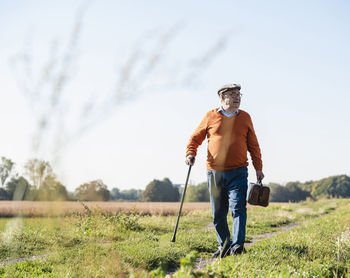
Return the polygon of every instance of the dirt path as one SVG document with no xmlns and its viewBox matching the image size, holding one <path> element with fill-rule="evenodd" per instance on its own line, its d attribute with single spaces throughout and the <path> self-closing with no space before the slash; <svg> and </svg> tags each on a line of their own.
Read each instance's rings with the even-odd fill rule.
<svg viewBox="0 0 350 278">
<path fill-rule="evenodd" d="M 291 223 L 285 226 L 279 227 L 278 231 L 255 235 L 253 235 L 251 241 L 247 243 L 245 243 L 245 247 L 249 248 L 251 246 L 257 242 L 270 237 L 274 236 L 278 234 L 286 231 L 294 227 L 298 226 L 303 223 L 301 222 L 297 222 L 295 223 Z M 47 254 L 35 255 L 34 255 L 30 257 L 24 257 L 12 259 L 10 260 L 0 261 L 0 266 L 5 266 L 7 265 L 25 261 L 30 261 L 46 257 L 54 253 L 45 253 Z M 195 269 L 201 269 L 215 261 L 215 259 L 209 258 L 198 258 L 196 262 Z M 207 225 L 205 229 L 209 230 L 214 228 L 212 223 L 211 223 Z M 171 275 L 171 274 L 175 273 L 177 269 L 170 269 L 167 274 Z"/>
<path fill-rule="evenodd" d="M 278 230 L 274 232 L 263 233 L 263 234 L 252 235 L 252 239 L 248 242 L 245 243 L 245 247 L 248 249 L 249 248 L 256 243 L 262 240 L 272 237 L 296 227 L 311 221 L 315 220 L 313 219 L 310 220 L 308 220 L 301 222 L 295 222 L 284 226 L 278 227 Z M 208 265 L 214 262 L 219 259 L 205 258 L 198 258 L 197 260 L 194 268 L 197 270 L 203 269 L 204 268 Z M 206 228 L 208 229 L 212 229 L 213 225 L 212 224 L 208 224 Z M 331 213 L 327 213 L 319 216 L 317 218 L 326 216 L 330 214 Z"/>
<path fill-rule="evenodd" d="M 47 253 L 35 255 L 28 257 L 22 257 L 8 260 L 0 261 L 0 268 L 1 266 L 5 266 L 7 265 L 16 263 L 26 261 L 30 261 L 38 259 L 45 258 L 51 255 L 59 253 L 57 252 L 49 252 L 51 253 Z M 101 244 L 110 244 L 113 242 L 111 241 L 103 241 L 105 242 L 101 242 Z M 67 249 L 65 250 L 70 250 L 75 248 L 74 246 L 73 248 Z"/>
<path fill-rule="evenodd" d="M 287 225 L 279 227 L 277 232 L 271 232 L 255 235 L 253 235 L 251 240 L 248 242 L 244 244 L 247 249 L 257 242 L 269 238 L 278 234 L 289 230 L 306 222 L 308 222 L 306 221 L 304 222 L 299 222 L 291 223 Z M 0 261 L 0 266 L 5 266 L 7 265 L 25 261 L 30 261 L 46 257 L 54 253 L 50 252 L 52 253 L 48 253 L 39 255 L 35 255 L 28 257 L 24 257 L 12 259 L 10 260 Z M 198 258 L 196 262 L 195 269 L 198 270 L 203 268 L 212 263 L 218 259 L 206 258 Z M 170 269 L 167 274 L 168 278 L 169 277 L 173 274 L 179 269 L 175 268 L 174 269 Z M 214 228 L 212 223 L 209 223 L 205 228 L 205 229 L 210 230 Z"/>
<path fill-rule="evenodd" d="M 256 235 L 252 235 L 252 239 L 248 242 L 245 243 L 245 246 L 247 249 L 253 245 L 257 242 L 287 231 L 304 223 L 306 222 L 295 222 L 284 226 L 278 227 L 278 231 L 265 233 Z M 204 268 L 208 265 L 213 263 L 214 262 L 219 259 L 207 258 L 197 258 L 196 263 L 194 268 L 195 270 L 199 270 Z M 169 277 L 177 271 L 177 269 L 172 269 L 168 271 L 167 276 L 168 277 Z M 214 228 L 212 223 L 211 223 L 206 226 L 206 229 L 212 229 Z"/>
<path fill-rule="evenodd" d="M 0 266 L 5 266 L 7 265 L 16 263 L 26 261 L 30 261 L 38 259 L 47 257 L 48 256 L 53 253 L 48 254 L 34 255 L 30 257 L 24 257 L 12 259 L 10 260 L 0 261 Z"/>
</svg>

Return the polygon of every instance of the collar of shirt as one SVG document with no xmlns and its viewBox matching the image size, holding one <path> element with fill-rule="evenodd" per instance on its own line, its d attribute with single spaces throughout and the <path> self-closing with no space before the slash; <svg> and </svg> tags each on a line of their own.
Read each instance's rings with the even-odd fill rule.
<svg viewBox="0 0 350 278">
<path fill-rule="evenodd" d="M 238 114 L 238 113 L 239 112 L 237 108 L 233 113 L 227 113 L 222 107 L 222 106 L 216 111 L 219 112 L 220 112 L 227 117 L 232 117 Z"/>
</svg>

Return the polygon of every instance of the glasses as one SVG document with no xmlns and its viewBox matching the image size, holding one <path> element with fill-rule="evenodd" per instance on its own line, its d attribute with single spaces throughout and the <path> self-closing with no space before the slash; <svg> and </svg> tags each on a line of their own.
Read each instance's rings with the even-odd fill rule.
<svg viewBox="0 0 350 278">
<path fill-rule="evenodd" d="M 229 96 L 232 97 L 241 97 L 244 95 L 241 93 L 229 91 L 225 91 L 227 92 L 220 93 L 225 97 Z"/>
</svg>

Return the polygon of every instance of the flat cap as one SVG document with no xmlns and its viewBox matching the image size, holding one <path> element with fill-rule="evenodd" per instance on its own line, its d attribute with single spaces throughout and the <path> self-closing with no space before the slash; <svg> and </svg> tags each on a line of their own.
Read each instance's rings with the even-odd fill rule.
<svg viewBox="0 0 350 278">
<path fill-rule="evenodd" d="M 219 94 L 232 89 L 236 89 L 236 88 L 240 90 L 241 89 L 241 85 L 239 84 L 234 84 L 233 83 L 224 85 L 223 86 L 219 88 L 217 93 Z"/>
</svg>

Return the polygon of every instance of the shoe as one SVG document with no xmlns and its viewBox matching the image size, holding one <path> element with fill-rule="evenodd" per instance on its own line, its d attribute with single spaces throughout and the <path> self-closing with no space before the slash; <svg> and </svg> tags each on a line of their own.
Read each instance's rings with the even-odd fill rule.
<svg viewBox="0 0 350 278">
<path fill-rule="evenodd" d="M 236 255 L 246 253 L 246 250 L 243 245 L 235 244 L 237 245 L 234 245 L 231 249 L 231 255 Z"/>
<path fill-rule="evenodd" d="M 230 255 L 230 247 L 228 246 L 224 248 L 220 250 L 221 249 L 219 249 L 212 254 L 212 258 L 219 258 L 217 257 L 223 258 L 229 255 Z"/>
<path fill-rule="evenodd" d="M 221 250 L 219 250 L 215 251 L 212 255 L 212 258 L 218 258 L 220 256 L 221 252 Z"/>
</svg>

